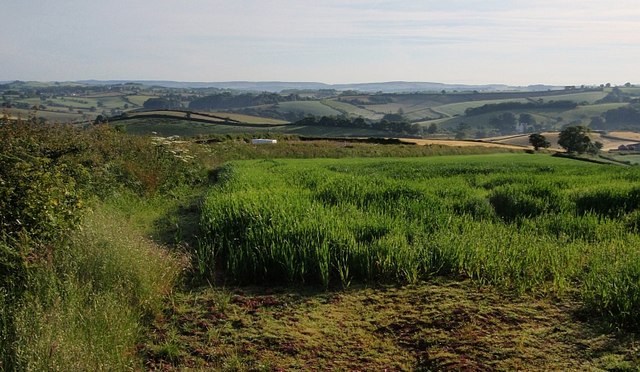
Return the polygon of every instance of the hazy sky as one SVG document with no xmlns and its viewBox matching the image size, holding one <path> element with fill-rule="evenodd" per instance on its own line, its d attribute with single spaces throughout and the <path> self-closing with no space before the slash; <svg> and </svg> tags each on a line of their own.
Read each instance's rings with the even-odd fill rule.
<svg viewBox="0 0 640 372">
<path fill-rule="evenodd" d="M 3 0 L 0 6 L 1 21 L 0 80 L 31 80 L 56 81 L 90 79 L 130 79 L 196 81 L 218 81 L 241 80 L 316 81 L 330 83 L 375 82 L 398 80 L 455 83 L 561 84 L 640 83 L 640 1 L 636 0 L 316 0 L 118 0 L 103 1 L 83 0 Z"/>
</svg>

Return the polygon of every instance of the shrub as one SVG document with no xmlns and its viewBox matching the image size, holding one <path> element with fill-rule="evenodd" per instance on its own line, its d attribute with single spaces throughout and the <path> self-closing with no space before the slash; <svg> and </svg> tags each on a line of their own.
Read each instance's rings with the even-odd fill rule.
<svg viewBox="0 0 640 372">
<path fill-rule="evenodd" d="M 140 239 L 134 240 L 130 231 L 110 224 L 106 226 L 89 223 L 80 234 L 77 229 L 83 219 L 85 200 L 109 196 L 122 189 L 128 189 L 140 195 L 169 192 L 179 186 L 197 183 L 205 178 L 201 167 L 166 144 L 154 144 L 148 138 L 128 136 L 105 126 L 96 126 L 86 129 L 60 125 L 39 125 L 35 121 L 0 122 L 0 312 L 0 369 L 47 369 L 72 370 L 133 368 L 130 350 L 136 339 L 141 316 L 154 308 L 160 297 L 170 289 L 179 272 L 175 259 L 163 254 L 161 250 Z"/>
</svg>

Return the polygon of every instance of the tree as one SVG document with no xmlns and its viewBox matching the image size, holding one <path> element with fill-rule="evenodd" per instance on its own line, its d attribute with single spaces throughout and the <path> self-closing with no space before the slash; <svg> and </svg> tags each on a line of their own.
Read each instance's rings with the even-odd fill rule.
<svg viewBox="0 0 640 372">
<path fill-rule="evenodd" d="M 460 122 L 457 127 L 456 130 L 455 139 L 461 140 L 462 139 L 466 138 L 469 134 L 467 133 L 470 129 L 470 125 L 464 122 Z"/>
<path fill-rule="evenodd" d="M 586 152 L 594 146 L 589 136 L 590 130 L 584 126 L 570 126 L 562 130 L 559 135 L 558 144 L 568 152 L 581 154 Z"/>
<path fill-rule="evenodd" d="M 590 122 L 589 127 L 596 130 L 606 130 L 607 128 L 605 120 L 600 116 L 595 116 L 593 117 L 592 117 Z"/>
<path fill-rule="evenodd" d="M 598 141 L 594 141 L 596 142 L 591 143 L 588 149 L 587 150 L 588 153 L 593 155 L 597 155 L 604 145 L 600 142 Z"/>
<path fill-rule="evenodd" d="M 512 112 L 506 112 L 494 117 L 489 120 L 489 125 L 493 126 L 499 130 L 500 134 L 504 135 L 512 133 L 515 131 L 516 117 Z"/>
<path fill-rule="evenodd" d="M 550 143 L 543 134 L 535 133 L 529 136 L 529 143 L 534 147 L 535 151 L 537 151 L 541 148 L 548 148 L 550 145 Z"/>
<path fill-rule="evenodd" d="M 535 126 L 536 122 L 535 117 L 528 113 L 521 113 L 518 120 L 519 122 L 527 125 L 527 127 L 531 127 Z"/>
<path fill-rule="evenodd" d="M 431 134 L 435 134 L 438 130 L 438 128 L 436 124 L 435 123 L 431 123 L 428 128 L 427 131 L 427 133 Z"/>
</svg>

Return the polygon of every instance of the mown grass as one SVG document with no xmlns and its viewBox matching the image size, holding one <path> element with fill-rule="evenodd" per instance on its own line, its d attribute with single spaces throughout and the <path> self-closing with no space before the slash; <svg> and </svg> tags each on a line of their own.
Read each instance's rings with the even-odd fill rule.
<svg viewBox="0 0 640 372">
<path fill-rule="evenodd" d="M 513 154 L 412 159 L 288 160 L 268 160 L 229 163 L 218 173 L 219 184 L 210 191 L 203 206 L 201 226 L 207 232 L 208 242 L 198 250 L 202 275 L 213 275 L 218 267 L 240 282 L 265 282 L 306 283 L 323 287 L 348 286 L 353 282 L 393 282 L 412 283 L 435 276 L 468 277 L 483 283 L 521 292 L 572 293 L 576 290 L 589 310 L 622 325 L 636 327 L 640 305 L 640 238 L 637 233 L 638 197 L 632 182 L 640 177 L 639 170 L 579 162 L 545 156 Z"/>
<path fill-rule="evenodd" d="M 329 291 L 268 285 L 235 287 L 206 287 L 171 295 L 161 316 L 156 317 L 142 349 L 149 370 L 285 370 L 289 371 L 330 370 L 603 370 L 635 371 L 640 363 L 637 339 L 633 334 L 603 332 L 599 325 L 579 316 L 579 304 L 571 300 L 558 301 L 544 296 L 528 295 L 516 296 L 466 280 L 437 279 L 415 285 L 353 286 L 347 290 Z"/>
</svg>

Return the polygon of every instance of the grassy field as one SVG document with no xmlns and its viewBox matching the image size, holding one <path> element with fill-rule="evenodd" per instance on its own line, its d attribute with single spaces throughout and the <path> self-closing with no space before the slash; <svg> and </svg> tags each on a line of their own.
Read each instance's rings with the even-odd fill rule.
<svg viewBox="0 0 640 372">
<path fill-rule="evenodd" d="M 199 121 L 204 121 L 216 124 L 224 123 L 227 124 L 247 124 L 251 125 L 278 126 L 290 124 L 287 121 L 248 115 L 224 112 L 201 112 L 162 110 L 155 111 L 138 111 L 127 113 L 127 118 L 140 118 L 162 116 L 168 118 L 183 119 L 190 118 Z"/>
<path fill-rule="evenodd" d="M 128 95 L 127 94 L 126 99 L 133 104 L 139 107 L 143 107 L 144 102 L 151 98 L 157 98 L 157 96 L 147 95 Z"/>
<path fill-rule="evenodd" d="M 232 120 L 247 124 L 277 125 L 284 125 L 289 124 L 289 122 L 282 120 L 241 114 L 225 112 L 207 112 L 204 114 L 218 116 L 231 119 Z"/>
<path fill-rule="evenodd" d="M 74 127 L 10 122 L 0 126 L 0 175 L 9 182 L 0 183 L 3 234 L 0 248 L 0 370 L 310 370 L 361 370 L 526 369 L 533 365 L 547 370 L 637 369 L 640 362 L 637 340 L 638 284 L 638 168 L 600 165 L 484 147 L 389 145 L 343 141 L 304 141 L 280 135 L 278 145 L 251 146 L 248 135 L 219 136 L 204 144 L 127 135 L 106 126 Z"/>
<path fill-rule="evenodd" d="M 154 133 L 164 136 L 178 135 L 179 136 L 190 137 L 200 135 L 221 134 L 263 133 L 267 136 L 269 133 L 278 134 L 289 134 L 318 137 L 389 137 L 388 132 L 367 129 L 312 126 L 278 125 L 257 125 L 253 124 L 250 126 L 239 124 L 223 124 L 213 121 L 209 123 L 203 123 L 177 119 L 165 119 L 134 118 L 123 121 L 115 122 L 119 125 L 123 125 L 123 127 L 128 133 L 135 134 L 149 135 Z"/>
<path fill-rule="evenodd" d="M 611 317 L 612 322 L 635 326 L 640 304 L 640 284 L 636 279 L 640 273 L 637 225 L 640 191 L 628 182 L 640 178 L 637 170 L 534 155 L 495 155 L 414 159 L 274 161 L 257 161 L 228 164 L 217 176 L 223 182 L 211 190 L 203 206 L 202 226 L 212 241 L 198 253 L 203 274 L 213 275 L 216 264 L 238 282 L 308 283 L 322 287 L 348 286 L 353 282 L 390 282 L 413 283 L 436 276 L 467 277 L 482 283 L 522 293 L 577 293 L 590 313 Z"/>
<path fill-rule="evenodd" d="M 477 101 L 472 101 L 464 102 L 442 105 L 435 107 L 435 111 L 436 110 L 449 116 L 459 116 L 464 115 L 466 109 L 475 107 L 479 107 L 488 104 L 494 104 L 508 102 L 518 102 L 525 103 L 530 101 L 526 99 L 516 99 L 514 100 L 499 100 Z"/>
<path fill-rule="evenodd" d="M 561 94 L 552 96 L 532 97 L 534 100 L 538 99 L 542 99 L 545 101 L 555 100 L 556 101 L 563 100 L 567 100 L 579 103 L 587 102 L 588 104 L 592 104 L 606 96 L 608 92 L 582 92 L 580 93 L 575 93 Z"/>
<path fill-rule="evenodd" d="M 135 103 L 127 98 L 132 97 L 122 93 L 113 92 L 111 93 L 94 94 L 83 96 L 69 96 L 53 98 L 48 98 L 44 101 L 37 98 L 30 98 L 16 99 L 13 103 L 24 103 L 37 106 L 44 105 L 47 109 L 38 111 L 37 117 L 42 117 L 50 122 L 61 123 L 78 122 L 92 120 L 104 111 L 109 113 L 112 109 L 124 111 L 142 107 L 142 102 Z M 8 110 L 12 115 L 17 116 L 28 117 L 29 110 L 12 108 Z M 126 110 L 125 105 L 129 105 Z"/>
<path fill-rule="evenodd" d="M 375 120 L 380 120 L 384 114 L 367 109 L 364 109 L 345 102 L 341 102 L 337 100 L 324 100 L 322 103 L 332 108 L 341 112 L 350 117 L 362 117 L 366 119 Z"/>
<path fill-rule="evenodd" d="M 43 117 L 51 122 L 63 123 L 78 122 L 87 121 L 91 120 L 91 116 L 88 111 L 84 114 L 79 114 L 76 112 L 70 112 L 67 110 L 52 111 L 46 110 L 39 110 L 35 112 L 36 117 Z M 12 109 L 14 108 L 8 110 L 9 114 L 15 117 L 21 117 L 22 119 L 26 119 L 30 117 L 35 111 L 23 109 Z"/>
<path fill-rule="evenodd" d="M 508 110 L 516 115 L 523 113 L 529 113 L 535 118 L 537 123 L 543 123 L 554 128 L 559 130 L 562 126 L 567 124 L 588 126 L 592 117 L 600 115 L 609 110 L 621 107 L 626 103 L 610 103 L 608 104 L 599 104 L 582 106 L 569 110 L 553 110 L 549 109 L 533 110 Z M 435 123 L 439 126 L 449 130 L 453 130 L 462 122 L 469 124 L 473 128 L 479 128 L 488 125 L 491 119 L 502 112 L 496 112 L 466 117 L 462 114 L 467 107 L 475 107 L 474 101 L 455 104 L 436 107 L 433 109 L 438 111 L 444 108 L 443 113 L 450 115 L 460 115 L 454 117 L 431 121 L 420 122 L 419 124 L 425 126 Z M 491 103 L 490 100 L 485 103 Z"/>
<path fill-rule="evenodd" d="M 156 370 L 204 369 L 209 370 L 366 370 L 373 371 L 394 370 L 608 370 L 633 371 L 638 367 L 637 340 L 631 335 L 604 332 L 598 324 L 590 324 L 581 318 L 578 304 L 525 295 L 516 297 L 467 281 L 436 280 L 411 286 L 354 286 L 347 290 L 325 292 L 276 286 L 208 288 L 173 295 L 167 301 L 165 313 L 155 320 L 141 351 L 146 361 L 145 368 Z"/>
<path fill-rule="evenodd" d="M 319 101 L 295 101 L 291 102 L 282 102 L 277 105 L 277 110 L 281 112 L 296 112 L 319 116 L 337 116 L 341 114 L 341 112 L 326 105 Z"/>
</svg>

